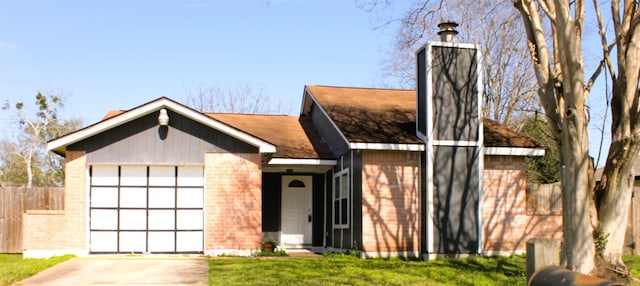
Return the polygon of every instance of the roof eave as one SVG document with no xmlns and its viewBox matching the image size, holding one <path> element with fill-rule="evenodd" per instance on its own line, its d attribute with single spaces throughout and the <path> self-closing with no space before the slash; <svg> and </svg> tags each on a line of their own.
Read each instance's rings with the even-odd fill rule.
<svg viewBox="0 0 640 286">
<path fill-rule="evenodd" d="M 267 163 L 270 165 L 307 165 L 330 166 L 337 166 L 337 160 L 321 159 L 306 159 L 286 158 L 273 158 Z"/>
<path fill-rule="evenodd" d="M 270 143 L 238 130 L 190 108 L 164 97 L 143 105 L 142 105 L 118 115 L 79 130 L 57 138 L 47 142 L 47 150 L 60 154 L 64 154 L 67 146 L 108 130 L 132 121 L 150 113 L 159 110 L 163 108 L 167 108 L 188 118 L 224 133 L 258 148 L 259 153 L 276 153 L 276 146 Z"/>
<path fill-rule="evenodd" d="M 488 147 L 484 146 L 484 154 L 487 155 L 513 156 L 544 156 L 546 150 L 542 148 L 536 148 L 514 147 Z"/>
<path fill-rule="evenodd" d="M 352 142 L 348 145 L 351 149 L 360 150 L 382 150 L 405 151 L 425 151 L 425 144 L 419 143 L 374 143 Z M 516 156 L 544 156 L 545 152 L 545 149 L 539 148 L 511 147 L 488 147 L 484 146 L 484 155 Z"/>
<path fill-rule="evenodd" d="M 425 151 L 425 145 L 422 143 L 413 144 L 409 143 L 381 143 L 359 142 L 349 142 L 349 148 L 357 150 L 383 150 L 406 151 Z"/>
</svg>

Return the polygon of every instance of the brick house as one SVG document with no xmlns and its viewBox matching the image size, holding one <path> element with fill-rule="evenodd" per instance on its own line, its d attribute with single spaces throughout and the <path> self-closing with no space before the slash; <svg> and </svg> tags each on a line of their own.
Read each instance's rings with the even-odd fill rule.
<svg viewBox="0 0 640 286">
<path fill-rule="evenodd" d="M 249 255 L 258 249 L 263 238 L 277 239 L 283 247 L 343 251 L 356 249 L 369 256 L 413 255 L 426 257 L 471 253 L 490 254 L 523 252 L 527 238 L 543 236 L 559 236 L 560 227 L 541 230 L 530 226 L 542 218 L 527 215 L 525 203 L 525 157 L 542 155 L 544 150 L 538 143 L 480 115 L 480 90 L 473 88 L 458 107 L 470 104 L 478 113 L 463 123 L 437 117 L 458 114 L 442 95 L 450 92 L 439 88 L 438 82 L 418 82 L 418 91 L 305 85 L 299 116 L 200 113 L 168 98 L 160 98 L 128 110 L 110 112 L 102 121 L 50 141 L 47 148 L 66 158 L 65 211 L 29 211 L 24 216 L 24 256 L 39 257 L 65 253 L 81 255 L 105 253 L 188 253 Z M 472 66 L 474 72 L 479 55 L 473 46 L 435 42 L 419 52 L 418 75 L 431 79 L 438 68 L 426 69 L 438 48 L 444 48 L 444 53 L 471 52 Z M 457 75 L 456 80 L 481 84 L 481 76 L 470 79 Z M 449 135 L 451 129 L 454 139 L 437 139 Z"/>
</svg>

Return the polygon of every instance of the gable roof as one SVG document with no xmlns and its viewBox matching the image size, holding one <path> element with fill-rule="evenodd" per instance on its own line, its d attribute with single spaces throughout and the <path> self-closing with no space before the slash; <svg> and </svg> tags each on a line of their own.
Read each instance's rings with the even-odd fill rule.
<svg viewBox="0 0 640 286">
<path fill-rule="evenodd" d="M 333 160 L 335 159 L 333 155 L 326 144 L 321 140 L 320 136 L 314 128 L 310 118 L 284 115 L 231 114 L 215 113 L 207 113 L 206 115 L 224 123 L 276 145 L 277 149 L 271 158 L 296 159 L 316 159 Z"/>
<path fill-rule="evenodd" d="M 423 142 L 416 134 L 416 90 L 367 88 L 322 86 L 306 85 L 305 90 L 333 122 L 351 146 L 356 146 L 360 143 L 405 144 L 422 144 Z M 483 125 L 485 154 L 506 155 L 540 155 L 544 153 L 543 146 L 534 140 L 510 129 L 505 126 L 487 118 L 483 118 Z M 303 104 L 303 109 L 308 108 L 309 104 Z"/>
<path fill-rule="evenodd" d="M 59 154 L 64 154 L 67 146 L 126 123 L 130 122 L 141 117 L 164 108 L 171 110 L 184 116 L 235 138 L 253 146 L 257 147 L 260 153 L 272 153 L 276 152 L 276 147 L 271 143 L 218 121 L 197 111 L 164 97 L 163 97 L 126 111 L 112 111 L 101 121 L 94 124 L 70 133 L 52 140 L 47 143 L 47 149 L 55 152 Z"/>
</svg>

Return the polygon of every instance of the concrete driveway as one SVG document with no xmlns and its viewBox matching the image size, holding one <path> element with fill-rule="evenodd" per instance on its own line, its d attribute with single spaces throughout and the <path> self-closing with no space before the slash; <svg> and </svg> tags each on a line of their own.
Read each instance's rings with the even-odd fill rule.
<svg viewBox="0 0 640 286">
<path fill-rule="evenodd" d="M 133 284 L 138 285 L 208 285 L 208 264 L 206 260 L 201 258 L 129 258 L 117 257 L 119 258 L 78 258 L 67 261 L 50 268 L 24 280 L 18 282 L 13 285 L 129 285 Z"/>
</svg>

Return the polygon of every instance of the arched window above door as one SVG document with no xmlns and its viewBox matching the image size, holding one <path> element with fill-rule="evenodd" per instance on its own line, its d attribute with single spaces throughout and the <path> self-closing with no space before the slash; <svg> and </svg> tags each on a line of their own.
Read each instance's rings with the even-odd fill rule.
<svg viewBox="0 0 640 286">
<path fill-rule="evenodd" d="M 292 180 L 288 185 L 288 187 L 293 188 L 305 188 L 305 183 L 299 180 Z"/>
</svg>

